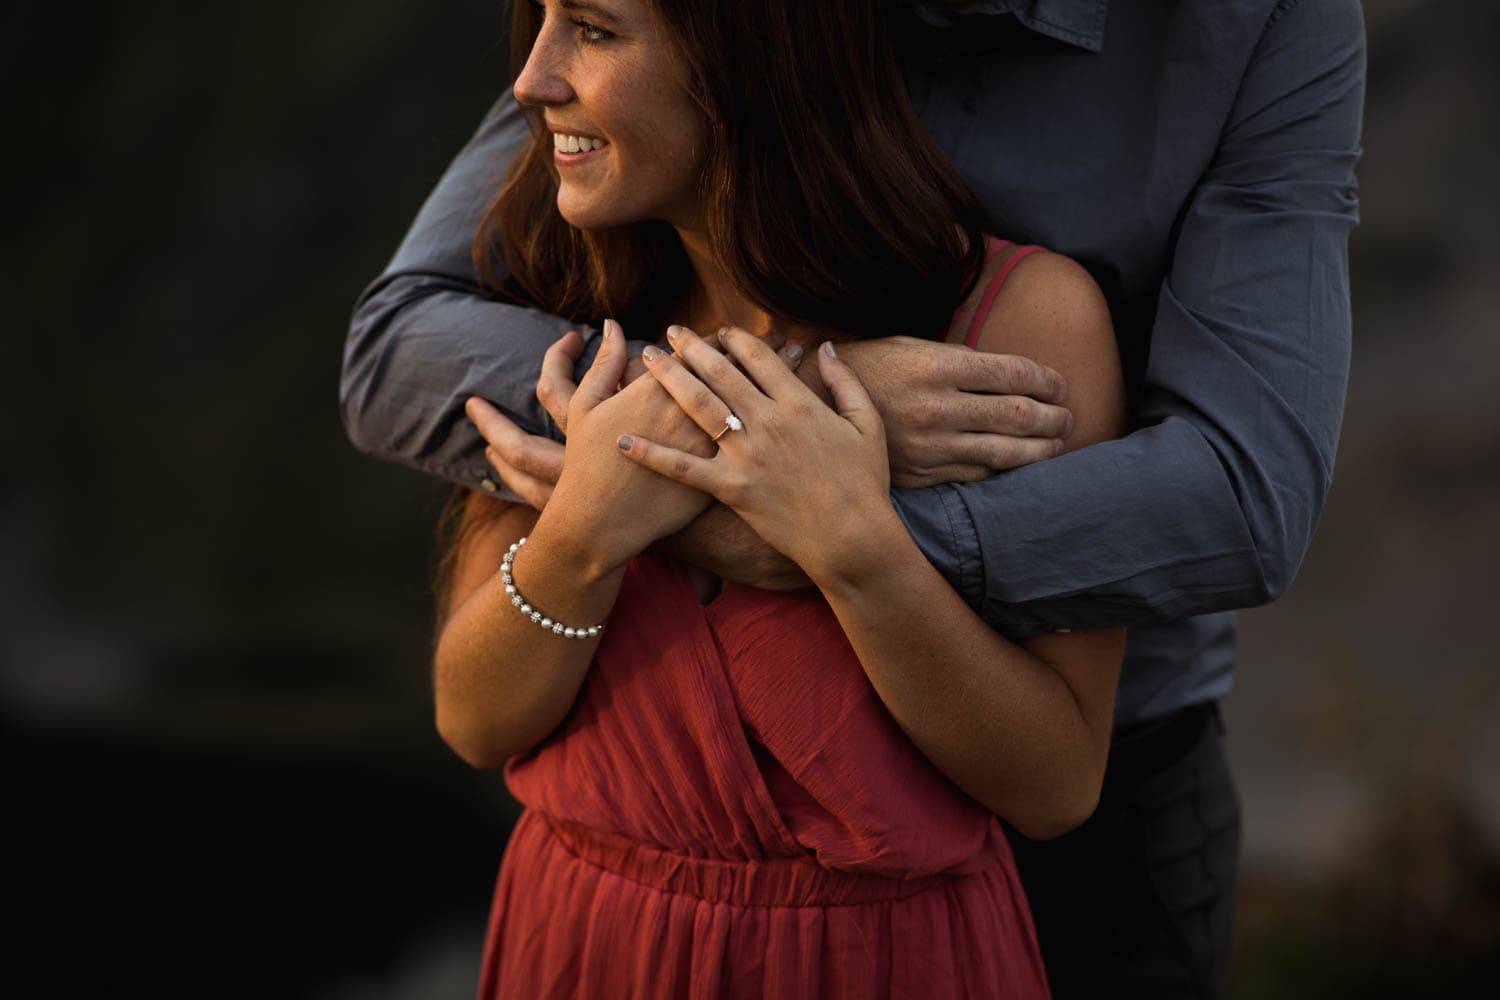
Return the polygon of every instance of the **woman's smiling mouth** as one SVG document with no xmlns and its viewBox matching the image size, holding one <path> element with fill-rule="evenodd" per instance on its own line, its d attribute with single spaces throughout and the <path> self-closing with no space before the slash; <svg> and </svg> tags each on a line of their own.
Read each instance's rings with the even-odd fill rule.
<svg viewBox="0 0 1500 1000">
<path fill-rule="evenodd" d="M 554 157 L 557 162 L 573 164 L 588 158 L 610 144 L 606 141 L 599 138 L 567 133 L 553 132 Z"/>
</svg>

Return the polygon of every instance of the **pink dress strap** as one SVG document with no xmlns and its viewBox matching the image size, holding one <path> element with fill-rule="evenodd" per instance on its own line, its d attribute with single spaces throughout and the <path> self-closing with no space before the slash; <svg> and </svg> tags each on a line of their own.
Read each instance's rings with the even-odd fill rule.
<svg viewBox="0 0 1500 1000">
<path fill-rule="evenodd" d="M 996 298 L 1005 280 L 1023 258 L 1045 249 L 1037 245 L 1026 245 L 1018 248 L 1004 263 L 989 283 L 969 327 L 964 344 L 971 349 L 976 348 L 980 333 Z M 986 254 L 987 263 L 1005 248 L 1013 245 L 1010 241 L 998 240 L 991 245 Z"/>
</svg>

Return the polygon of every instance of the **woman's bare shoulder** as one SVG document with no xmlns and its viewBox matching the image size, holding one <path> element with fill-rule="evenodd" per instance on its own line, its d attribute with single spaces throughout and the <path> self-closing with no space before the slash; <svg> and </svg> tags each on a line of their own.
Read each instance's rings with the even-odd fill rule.
<svg viewBox="0 0 1500 1000">
<path fill-rule="evenodd" d="M 1123 376 L 1113 326 L 1106 301 L 1097 283 L 1083 266 L 1063 254 L 1046 251 L 1030 253 L 1016 263 L 1004 281 L 984 322 L 976 346 L 980 351 L 1027 356 L 1060 372 L 1069 383 L 1065 404 L 1074 412 L 1075 428 L 1066 450 L 1124 434 L 1126 420 Z"/>
</svg>

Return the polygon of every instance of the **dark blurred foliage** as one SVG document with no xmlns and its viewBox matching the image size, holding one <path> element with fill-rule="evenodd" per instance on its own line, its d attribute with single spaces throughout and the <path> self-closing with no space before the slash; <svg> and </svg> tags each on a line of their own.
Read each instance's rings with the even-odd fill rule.
<svg viewBox="0 0 1500 1000">
<path fill-rule="evenodd" d="M 0 346 L 5 472 L 0 475 L 0 724 L 19 793 L 10 804 L 9 910 L 25 918 L 12 952 L 53 985 L 37 992 L 426 998 L 472 994 L 490 884 L 514 810 L 496 774 L 474 774 L 443 748 L 432 731 L 429 681 L 431 528 L 445 487 L 356 455 L 344 439 L 335 404 L 340 354 L 352 298 L 381 268 L 426 193 L 504 83 L 503 4 L 396 1 L 208 5 L 160 0 L 144 5 L 24 6 L 4 15 L 13 54 L 4 64 L 12 219 L 4 247 L 6 327 Z M 1279 605 L 1246 615 L 1240 690 L 1227 706 L 1247 807 L 1247 855 L 1230 995 L 1237 997 L 1491 996 L 1500 967 L 1500 730 L 1490 605 L 1500 537 L 1500 424 L 1491 385 L 1500 364 L 1500 268 L 1496 267 L 1500 6 L 1483 0 L 1368 0 L 1372 66 L 1362 178 L 1365 223 L 1354 239 L 1356 358 L 1337 483 L 1301 581 Z"/>
<path fill-rule="evenodd" d="M 11 474 L 3 478 L 3 716 L 6 748 L 20 778 L 13 904 L 33 914 L 19 952 L 41 957 L 63 996 L 85 987 L 199 995 L 471 995 L 490 888 L 512 813 L 498 775 L 469 772 L 434 736 L 429 681 L 431 524 L 446 490 L 414 474 L 360 458 L 345 441 L 335 403 L 342 340 L 354 295 L 380 270 L 424 196 L 505 82 L 502 3 L 273 3 L 25 6 L 6 15 L 16 59 L 5 68 L 19 145 L 12 145 L 13 217 L 5 247 L 4 437 Z"/>
</svg>

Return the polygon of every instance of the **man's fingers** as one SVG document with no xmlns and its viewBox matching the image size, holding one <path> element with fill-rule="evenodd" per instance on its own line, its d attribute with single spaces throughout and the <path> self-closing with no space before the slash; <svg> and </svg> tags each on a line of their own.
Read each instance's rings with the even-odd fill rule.
<svg viewBox="0 0 1500 1000">
<path fill-rule="evenodd" d="M 548 438 L 527 433 L 496 408 L 478 397 L 471 397 L 465 408 L 488 445 L 487 456 L 493 453 L 508 467 L 547 484 L 553 484 L 560 478 L 565 450 L 563 445 Z"/>
<path fill-rule="evenodd" d="M 575 331 L 570 331 L 545 351 L 536 389 L 537 398 L 559 427 L 566 432 L 567 410 L 577 386 L 573 379 L 576 365 L 584 350 L 584 339 Z"/>
<path fill-rule="evenodd" d="M 637 355 L 629 358 L 627 362 L 621 383 L 622 387 L 631 383 L 648 372 L 648 368 L 641 356 Z"/>
<path fill-rule="evenodd" d="M 932 426 L 960 431 L 983 432 L 1022 437 L 1065 438 L 1071 434 L 1073 426 L 1072 412 L 1064 407 L 1041 402 L 1026 395 L 989 395 L 974 393 L 953 393 L 932 411 Z"/>
<path fill-rule="evenodd" d="M 904 488 L 923 488 L 940 484 L 977 482 L 996 474 L 996 470 L 985 466 L 962 464 L 951 464 L 929 469 L 906 471 L 891 470 L 891 482 L 893 486 Z"/>
<path fill-rule="evenodd" d="M 772 329 L 760 334 L 750 333 L 758 340 L 768 345 L 775 351 L 780 352 L 786 344 L 786 335 L 779 330 Z M 728 349 L 725 339 L 725 333 L 731 328 L 723 325 L 712 338 L 705 338 L 705 342 L 709 343 L 717 348 L 722 353 L 728 353 Z"/>
<path fill-rule="evenodd" d="M 944 457 L 954 463 L 984 466 L 997 472 L 1015 468 L 1053 457 L 1061 453 L 1064 444 L 1060 438 L 1020 437 L 1006 435 L 963 432 L 959 434 L 943 449 Z"/>
<path fill-rule="evenodd" d="M 508 464 L 498 450 L 491 446 L 485 449 L 486 458 L 501 480 L 514 492 L 536 510 L 541 511 L 550 499 L 553 489 L 553 485 L 519 470 Z"/>
<path fill-rule="evenodd" d="M 1058 372 L 1031 359 L 1018 355 L 995 354 L 977 351 L 952 351 L 946 360 L 956 387 L 962 390 L 1005 395 L 1027 396 L 1045 403 L 1059 404 L 1065 399 L 1067 383 Z"/>
<path fill-rule="evenodd" d="M 507 465 L 548 484 L 555 484 L 561 476 L 565 447 L 561 444 L 550 439 L 528 434 L 515 427 L 516 433 L 499 442 L 494 443 L 493 447 Z"/>
<path fill-rule="evenodd" d="M 466 410 L 488 445 L 494 447 L 510 465 L 517 467 L 530 474 L 545 477 L 560 472 L 564 446 L 548 438 L 530 434 L 523 430 L 495 407 L 479 397 L 471 397 L 466 404 Z"/>
<path fill-rule="evenodd" d="M 505 440 L 515 433 L 523 433 L 500 410 L 485 400 L 477 396 L 467 399 L 464 410 L 486 443 L 493 445 Z"/>
</svg>

